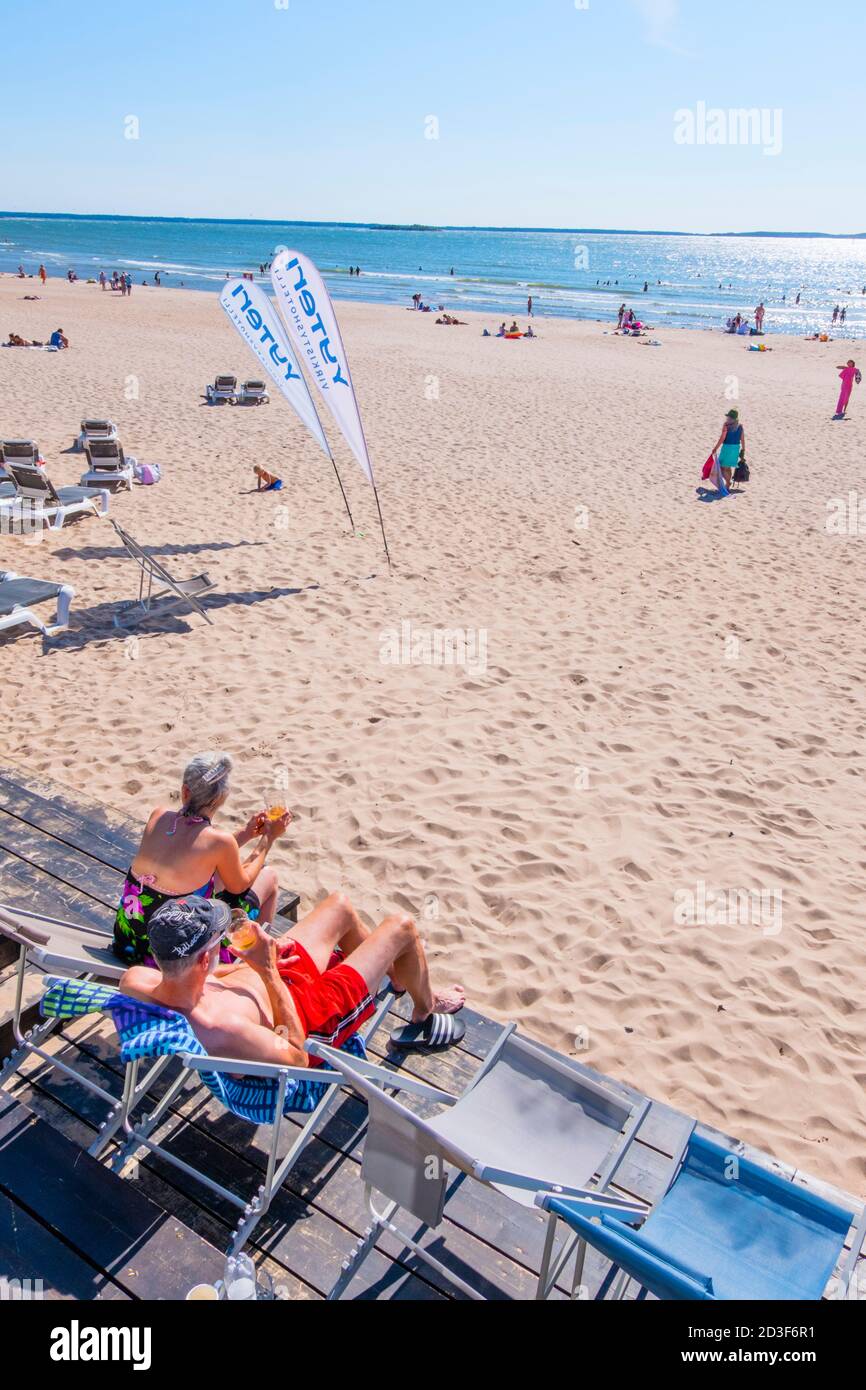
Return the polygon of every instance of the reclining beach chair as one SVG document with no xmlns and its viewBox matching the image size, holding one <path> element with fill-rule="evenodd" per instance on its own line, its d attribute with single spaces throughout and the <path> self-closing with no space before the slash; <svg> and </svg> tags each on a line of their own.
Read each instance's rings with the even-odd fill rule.
<svg viewBox="0 0 866 1390">
<path fill-rule="evenodd" d="M 260 380 L 251 380 L 243 383 L 238 396 L 239 402 L 243 404 L 254 404 L 269 403 L 269 395 L 266 383 Z"/>
<path fill-rule="evenodd" d="M 114 619 L 115 626 L 128 627 L 186 606 L 196 611 L 210 624 L 212 620 L 199 602 L 200 598 L 217 587 L 203 574 L 188 580 L 176 580 L 158 560 L 149 554 L 126 532 L 115 521 L 111 522 L 126 551 L 139 567 L 141 573 L 138 599 L 124 604 Z"/>
<path fill-rule="evenodd" d="M 71 604 L 75 591 L 70 585 L 59 585 L 18 575 L 10 571 L 0 572 L 0 631 L 23 625 L 30 625 L 47 636 L 55 634 L 67 628 Z M 34 607 L 49 600 L 56 600 L 56 612 L 53 624 L 45 624 L 33 611 Z"/>
<path fill-rule="evenodd" d="M 134 1000 L 93 981 L 48 978 L 42 1004 L 43 1015 L 50 1019 L 69 1019 L 96 1011 L 109 1014 L 118 1033 L 122 1061 L 126 1068 L 120 1118 L 127 1139 L 109 1164 L 120 1175 L 143 1148 L 240 1208 L 242 1214 L 231 1238 L 228 1253 L 238 1253 L 251 1237 L 305 1146 L 340 1099 L 343 1076 L 327 1067 L 289 1067 L 208 1056 L 185 1017 L 163 1007 Z M 187 1163 L 151 1136 L 185 1084 L 204 1084 L 227 1111 L 251 1124 L 273 1126 L 264 1182 L 251 1202 Z M 411 1078 L 404 1078 L 366 1061 L 366 1040 L 372 1037 L 394 1000 L 390 987 L 380 997 L 377 1010 L 362 1033 L 349 1039 L 339 1057 L 350 1053 L 360 1076 L 405 1089 L 423 1097 L 436 1096 L 437 1091 Z M 151 1084 L 138 1082 L 138 1070 L 143 1059 L 177 1057 L 183 1066 L 151 1113 L 134 1123 L 132 1107 Z M 278 1161 L 283 1119 L 292 1113 L 307 1117 L 285 1156 Z"/>
<path fill-rule="evenodd" d="M 16 533 L 48 527 L 59 530 L 69 520 L 86 515 L 103 516 L 109 511 L 110 496 L 108 491 L 70 487 L 56 489 L 42 468 L 31 462 L 11 461 L 7 455 L 4 460 L 6 472 L 15 487 L 15 496 L 0 496 L 0 529 Z"/>
<path fill-rule="evenodd" d="M 214 385 L 208 385 L 206 392 L 208 402 L 212 405 L 226 401 L 233 405 L 237 398 L 237 378 L 229 375 L 216 376 Z"/>
<path fill-rule="evenodd" d="M 32 466 L 41 466 L 43 462 L 37 446 L 33 441 L 17 441 L 12 440 L 0 442 L 0 498 L 15 495 L 15 486 L 9 477 L 6 467 L 6 457 L 13 463 L 21 463 Z"/>
<path fill-rule="evenodd" d="M 127 968 L 113 955 L 111 930 L 53 918 L 8 905 L 0 904 L 0 934 L 19 947 L 12 1025 L 15 1048 L 0 1067 L 0 1091 L 7 1087 L 29 1058 L 34 1057 L 95 1094 L 107 1106 L 107 1117 L 89 1151 L 97 1157 L 123 1125 L 123 1099 L 109 1093 L 88 1077 L 76 1071 L 55 1055 L 44 1050 L 43 1044 L 60 1020 L 53 1016 L 25 1033 L 21 1024 L 27 971 L 55 972 L 61 970 L 92 979 L 117 982 Z M 127 1098 L 128 1106 L 135 1105 L 167 1063 L 161 1062 L 153 1069 Z"/>
<path fill-rule="evenodd" d="M 104 419 L 86 419 L 81 421 L 81 430 L 75 441 L 76 449 L 80 451 L 86 449 L 87 445 L 94 442 L 115 442 L 118 437 L 118 430 L 112 421 Z"/>
<path fill-rule="evenodd" d="M 87 462 L 87 469 L 79 481 L 81 487 L 102 487 L 131 490 L 136 460 L 130 456 L 126 456 L 120 443 L 116 440 L 95 440 L 88 442 L 85 447 Z"/>
<path fill-rule="evenodd" d="M 633 1104 L 588 1077 L 579 1067 L 516 1034 L 514 1024 L 504 1026 L 487 1059 L 460 1098 L 440 1092 L 435 1097 L 449 1107 L 427 1121 L 378 1088 L 347 1056 L 313 1041 L 307 1049 L 327 1062 L 368 1103 L 369 1121 L 361 1172 L 372 1224 L 347 1261 L 328 1298 L 339 1299 L 382 1233 L 387 1231 L 471 1299 L 480 1299 L 480 1293 L 437 1260 L 419 1244 L 419 1236 L 441 1224 L 448 1199 L 467 1176 L 492 1187 L 521 1205 L 531 1207 L 538 1190 L 572 1196 L 589 1213 L 616 1211 L 626 1215 L 646 1214 L 646 1205 L 610 1194 L 608 1188 L 649 1108 L 649 1100 Z M 397 1227 L 393 1218 L 402 1207 L 422 1224 L 412 1237 Z M 374 1189 L 388 1198 L 388 1206 L 379 1211 L 373 1197 Z M 449 1166 L 458 1171 L 455 1180 L 449 1176 Z"/>
<path fill-rule="evenodd" d="M 575 1285 L 579 1284 L 586 1243 L 612 1261 L 612 1267 L 600 1293 L 623 1298 L 630 1280 L 662 1300 L 704 1300 L 819 1301 L 835 1268 L 855 1215 L 731 1151 L 712 1139 L 693 1132 L 674 1164 L 674 1179 L 639 1230 L 634 1228 L 634 1218 L 611 1212 L 598 1217 L 562 1195 L 547 1193 L 538 1196 L 537 1204 L 551 1216 L 539 1287 L 539 1297 L 546 1297 L 556 1278 L 551 1272 L 554 1227 L 561 1221 L 575 1233 L 555 1260 L 558 1271 L 577 1247 Z M 852 1272 L 866 1231 L 862 1222 L 849 1265 Z"/>
</svg>

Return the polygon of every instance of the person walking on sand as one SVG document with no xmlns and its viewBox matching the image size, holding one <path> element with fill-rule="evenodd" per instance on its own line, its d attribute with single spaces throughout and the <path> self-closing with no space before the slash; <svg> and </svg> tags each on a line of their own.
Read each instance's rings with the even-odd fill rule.
<svg viewBox="0 0 866 1390">
<path fill-rule="evenodd" d="M 713 451 L 721 471 L 724 496 L 730 490 L 734 473 L 739 465 L 741 454 L 745 448 L 745 432 L 739 418 L 739 411 L 732 409 L 727 416 L 719 439 Z"/>
<path fill-rule="evenodd" d="M 755 312 L 755 320 L 758 333 L 763 333 L 763 328 L 765 313 L 765 307 L 762 300 Z"/>
<path fill-rule="evenodd" d="M 842 387 L 834 418 L 838 420 L 845 418 L 852 393 L 855 384 L 859 385 L 862 379 L 861 374 L 853 359 L 849 359 L 846 365 L 838 368 Z"/>
<path fill-rule="evenodd" d="M 40 264 L 38 272 L 42 284 L 43 290 L 46 283 L 47 275 L 46 270 L 44 264 Z"/>
<path fill-rule="evenodd" d="M 527 303 L 527 311 L 528 317 L 532 318 L 533 312 L 533 299 L 531 295 L 529 295 Z"/>
<path fill-rule="evenodd" d="M 620 307 L 618 313 L 617 330 L 621 330 L 623 324 L 623 320 L 626 313 L 626 306 L 624 302 Z"/>
<path fill-rule="evenodd" d="M 99 281 L 102 291 L 105 291 L 107 282 L 106 277 L 104 270 L 101 270 L 99 276 Z"/>
</svg>

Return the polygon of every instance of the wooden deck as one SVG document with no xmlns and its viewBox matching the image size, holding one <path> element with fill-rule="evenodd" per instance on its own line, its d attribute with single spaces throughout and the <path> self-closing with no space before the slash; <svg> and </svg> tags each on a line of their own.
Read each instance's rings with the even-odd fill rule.
<svg viewBox="0 0 866 1390">
<path fill-rule="evenodd" d="M 237 1214 L 230 1205 L 152 1154 L 141 1161 L 134 1176 L 122 1180 L 84 1152 L 95 1136 L 106 1107 L 87 1090 L 32 1057 L 0 1096 L 0 1276 L 43 1279 L 45 1297 L 73 1299 L 169 1299 L 182 1297 L 191 1285 L 221 1277 L 224 1252 Z M 0 776 L 0 901 L 109 928 L 122 878 L 139 841 L 138 824 L 17 772 Z M 367 1225 L 358 1165 L 366 1109 L 347 1094 L 302 1155 L 257 1231 L 251 1251 L 284 1298 L 321 1299 L 334 1284 L 343 1261 Z M 450 1200 L 443 1225 L 423 1240 L 444 1264 L 490 1299 L 532 1299 L 542 1251 L 544 1218 L 475 1183 L 465 1182 Z M 159 1133 L 171 1150 L 233 1188 L 253 1195 L 263 1179 L 268 1134 L 229 1115 L 203 1090 L 180 1092 Z M 666 1186 L 671 1161 L 692 1121 L 663 1104 L 653 1103 L 618 1177 L 617 1191 L 651 1202 Z M 350 1287 L 350 1298 L 438 1300 L 460 1297 L 444 1279 L 385 1235 Z M 92 1015 L 51 1036 L 45 1046 L 117 1096 L 123 1078 L 110 1022 Z M 408 1072 L 452 1092 L 462 1089 L 487 1053 L 500 1025 L 466 1010 L 467 1035 L 460 1047 L 436 1056 L 413 1056 L 402 1063 Z M 15 963 L 11 945 L 0 937 L 0 1058 L 10 1051 Z M 859 1218 L 863 1205 L 724 1135 L 731 1148 L 797 1182 L 850 1205 Z M 591 1252 L 584 1278 L 594 1296 L 608 1266 Z M 384 1027 L 370 1050 L 397 1070 L 401 1059 L 389 1054 Z M 33 1002 L 42 992 L 36 971 L 26 989 Z M 287 894 L 280 911 L 292 918 L 298 899 Z M 603 1077 L 616 1092 L 635 1100 L 636 1091 Z M 866 1298 L 866 1259 L 860 1260 L 858 1287 Z"/>
</svg>

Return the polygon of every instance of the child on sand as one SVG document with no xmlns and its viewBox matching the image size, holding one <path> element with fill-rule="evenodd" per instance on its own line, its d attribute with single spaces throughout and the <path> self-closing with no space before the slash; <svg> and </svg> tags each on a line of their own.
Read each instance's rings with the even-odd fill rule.
<svg viewBox="0 0 866 1390">
<path fill-rule="evenodd" d="M 836 411 L 835 419 L 844 419 L 855 382 L 858 386 L 861 382 L 861 374 L 853 359 L 849 359 L 846 366 L 838 368 L 840 379 L 843 383 Z"/>
<path fill-rule="evenodd" d="M 282 489 L 282 480 L 258 466 L 254 466 L 253 471 L 257 478 L 257 490 L 274 491 Z"/>
</svg>

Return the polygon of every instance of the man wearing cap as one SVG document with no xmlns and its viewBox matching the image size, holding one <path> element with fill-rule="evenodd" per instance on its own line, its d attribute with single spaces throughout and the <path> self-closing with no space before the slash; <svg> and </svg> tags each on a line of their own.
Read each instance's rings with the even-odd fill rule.
<svg viewBox="0 0 866 1390">
<path fill-rule="evenodd" d="M 374 997 L 386 975 L 398 993 L 407 992 L 415 1005 L 410 1022 L 391 1035 L 393 1046 L 428 1050 L 460 1042 L 466 1027 L 454 1017 L 466 1000 L 461 987 L 436 992 L 431 987 L 425 954 L 413 919 L 400 913 L 387 918 L 374 930 L 367 929 L 343 894 L 332 894 L 303 919 L 280 944 L 254 922 L 244 923 L 245 932 L 254 931 L 256 941 L 235 964 L 219 965 L 220 944 L 232 921 L 229 907 L 218 899 L 175 899 L 162 906 L 150 920 L 150 948 L 158 970 L 136 964 L 120 979 L 120 992 L 182 1013 L 210 1055 L 295 1066 L 316 1065 L 305 1051 L 307 1037 L 340 1048 L 374 1012 Z"/>
</svg>

